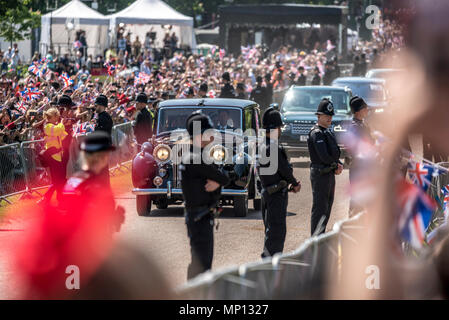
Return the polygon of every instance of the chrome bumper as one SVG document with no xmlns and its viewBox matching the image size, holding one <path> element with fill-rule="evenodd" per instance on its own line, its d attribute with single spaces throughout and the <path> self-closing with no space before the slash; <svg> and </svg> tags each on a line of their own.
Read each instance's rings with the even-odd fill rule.
<svg viewBox="0 0 449 320">
<path fill-rule="evenodd" d="M 171 198 L 171 195 L 182 195 L 182 189 L 176 188 L 171 189 L 165 188 L 146 188 L 148 189 L 140 188 L 135 188 L 131 191 L 135 195 L 167 195 L 168 198 Z M 222 189 L 221 195 L 238 196 L 246 196 L 248 195 L 248 191 L 246 190 Z"/>
</svg>

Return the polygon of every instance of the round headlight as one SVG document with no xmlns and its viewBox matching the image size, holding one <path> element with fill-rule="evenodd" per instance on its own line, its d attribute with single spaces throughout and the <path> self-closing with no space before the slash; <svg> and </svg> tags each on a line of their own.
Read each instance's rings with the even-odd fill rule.
<svg viewBox="0 0 449 320">
<path fill-rule="evenodd" d="M 154 150 L 153 155 L 157 161 L 164 162 L 169 161 L 171 153 L 171 148 L 170 150 L 169 146 L 161 144 L 162 145 L 158 145 Z"/>
<path fill-rule="evenodd" d="M 163 182 L 163 179 L 161 177 L 157 176 L 153 179 L 153 184 L 157 187 L 161 186 Z"/>
<path fill-rule="evenodd" d="M 226 160 L 226 156 L 227 156 L 226 150 L 223 146 L 219 145 L 215 145 L 217 146 L 212 147 L 210 153 L 210 155 L 214 161 L 215 162 L 223 162 Z"/>
</svg>

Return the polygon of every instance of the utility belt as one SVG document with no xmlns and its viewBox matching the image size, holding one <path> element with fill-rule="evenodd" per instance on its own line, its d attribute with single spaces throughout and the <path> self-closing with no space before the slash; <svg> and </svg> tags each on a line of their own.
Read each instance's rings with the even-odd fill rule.
<svg viewBox="0 0 449 320">
<path fill-rule="evenodd" d="M 191 215 L 193 218 L 194 222 L 197 222 L 206 217 L 210 215 L 210 217 L 215 218 L 213 219 L 218 218 L 218 217 L 222 211 L 222 207 L 219 207 L 199 206 L 201 207 L 197 207 L 185 208 L 187 214 Z"/>
<path fill-rule="evenodd" d="M 264 186 L 264 188 L 267 192 L 270 195 L 287 189 L 288 183 L 284 180 L 280 180 L 278 183 L 267 186 Z"/>
<path fill-rule="evenodd" d="M 309 166 L 314 169 L 318 169 L 321 175 L 324 175 L 335 171 L 338 167 L 339 166 L 335 163 L 331 164 L 332 165 L 314 164 L 313 163 Z"/>
</svg>

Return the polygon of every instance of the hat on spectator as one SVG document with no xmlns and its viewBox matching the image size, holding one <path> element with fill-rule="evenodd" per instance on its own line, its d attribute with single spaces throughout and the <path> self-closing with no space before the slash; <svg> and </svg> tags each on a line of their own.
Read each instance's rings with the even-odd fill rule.
<svg viewBox="0 0 449 320">
<path fill-rule="evenodd" d="M 105 95 L 101 94 L 95 99 L 95 105 L 100 105 L 105 107 L 105 109 L 108 105 L 108 99 Z"/>
<path fill-rule="evenodd" d="M 63 94 L 59 99 L 57 103 L 58 106 L 65 107 L 71 107 L 75 106 L 75 105 L 72 100 L 71 97 L 65 94 Z"/>
</svg>

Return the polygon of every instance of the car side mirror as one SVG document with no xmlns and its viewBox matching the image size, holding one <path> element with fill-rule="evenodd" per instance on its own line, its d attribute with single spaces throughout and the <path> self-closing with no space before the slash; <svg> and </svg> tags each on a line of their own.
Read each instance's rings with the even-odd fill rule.
<svg viewBox="0 0 449 320">
<path fill-rule="evenodd" d="M 279 110 L 279 104 L 277 103 L 273 103 L 269 105 L 271 107 L 275 109 L 275 110 Z"/>
</svg>

